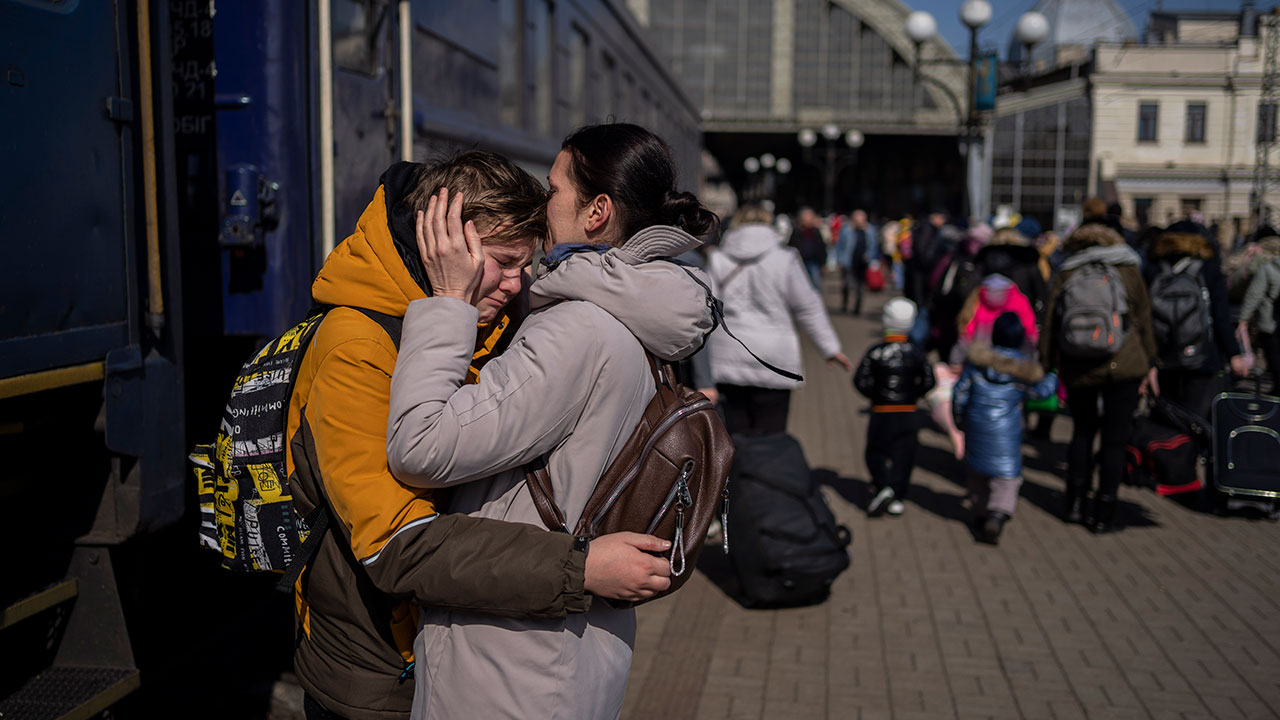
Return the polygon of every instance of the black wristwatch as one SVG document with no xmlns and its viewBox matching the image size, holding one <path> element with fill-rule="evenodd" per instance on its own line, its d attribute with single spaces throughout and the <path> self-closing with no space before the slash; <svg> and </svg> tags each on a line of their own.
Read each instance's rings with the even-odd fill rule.
<svg viewBox="0 0 1280 720">
<path fill-rule="evenodd" d="M 584 555 L 588 553 L 590 539 L 585 536 L 578 536 L 574 538 L 573 546 L 573 550 L 582 552 Z"/>
</svg>

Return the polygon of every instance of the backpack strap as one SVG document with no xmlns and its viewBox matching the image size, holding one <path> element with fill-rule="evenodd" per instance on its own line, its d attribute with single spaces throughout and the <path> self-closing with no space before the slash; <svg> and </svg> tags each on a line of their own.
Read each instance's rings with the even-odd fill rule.
<svg viewBox="0 0 1280 720">
<path fill-rule="evenodd" d="M 554 492 L 546 463 L 546 457 L 541 457 L 525 466 L 527 485 L 537 511 L 544 524 L 552 531 L 569 532 L 564 516 L 554 499 Z"/>
<path fill-rule="evenodd" d="M 275 586 L 276 590 L 285 593 L 291 593 L 298 579 L 318 550 L 329 527 L 332 515 L 328 499 L 321 482 L 316 482 L 317 490 L 320 495 L 320 500 L 304 520 L 309 529 L 309 534 Z M 389 315 L 364 308 L 350 306 L 381 326 L 399 350 L 404 318 Z M 337 306 L 315 304 L 307 313 L 309 318 L 317 314 L 326 314 Z"/>
<path fill-rule="evenodd" d="M 691 278 L 706 291 L 707 302 L 713 316 L 713 326 L 708 335 L 718 327 L 723 328 L 726 334 L 744 348 L 750 356 L 766 368 L 779 375 L 798 382 L 805 380 L 802 375 L 781 369 L 759 357 L 741 340 L 731 332 L 726 323 L 723 312 L 723 302 L 713 294 L 711 288 L 686 267 L 680 265 Z"/>
<path fill-rule="evenodd" d="M 754 257 L 740 262 L 729 259 L 735 266 L 719 283 L 722 289 L 730 283 L 730 281 L 737 277 L 746 269 L 756 264 L 767 255 L 771 253 L 768 250 Z"/>
<path fill-rule="evenodd" d="M 548 529 L 556 531 L 570 532 L 562 511 L 555 502 L 554 492 L 546 462 L 546 457 L 541 457 L 524 465 L 527 486 L 539 516 Z M 664 388 L 671 392 L 675 392 L 675 370 L 669 363 L 660 363 L 654 355 L 646 351 L 645 355 L 655 384 L 656 396 L 665 408 L 669 405 L 664 396 Z"/>
<path fill-rule="evenodd" d="M 304 520 L 309 529 L 309 534 L 300 546 L 297 556 L 292 560 L 275 586 L 275 590 L 285 593 L 291 593 L 299 577 L 317 551 L 328 529 L 331 514 L 328 510 L 328 503 L 326 498 L 314 508 Z"/>
</svg>

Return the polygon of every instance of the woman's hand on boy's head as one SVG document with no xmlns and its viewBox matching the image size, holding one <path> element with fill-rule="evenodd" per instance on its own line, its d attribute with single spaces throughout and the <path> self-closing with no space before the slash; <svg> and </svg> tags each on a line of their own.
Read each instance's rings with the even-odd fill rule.
<svg viewBox="0 0 1280 720">
<path fill-rule="evenodd" d="M 479 300 L 475 296 L 484 272 L 485 257 L 479 234 L 472 221 L 462 222 L 461 215 L 463 196 L 456 193 L 451 200 L 447 189 L 442 189 L 430 198 L 427 210 L 417 212 L 416 236 L 420 257 L 435 296 L 456 298 L 472 304 Z"/>
</svg>

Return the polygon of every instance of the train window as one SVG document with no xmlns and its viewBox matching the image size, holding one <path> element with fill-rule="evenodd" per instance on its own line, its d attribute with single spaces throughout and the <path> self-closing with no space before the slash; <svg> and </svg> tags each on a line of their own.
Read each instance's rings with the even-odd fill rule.
<svg viewBox="0 0 1280 720">
<path fill-rule="evenodd" d="M 569 41 L 568 91 L 569 107 L 569 121 L 573 128 L 580 127 L 586 123 L 587 89 L 587 71 L 588 39 L 585 32 L 576 26 L 572 26 Z"/>
<path fill-rule="evenodd" d="M 522 128 L 524 124 L 524 23 L 523 0 L 500 0 L 499 28 L 500 32 L 499 85 L 502 125 L 514 128 Z"/>
<path fill-rule="evenodd" d="M 550 135 L 554 132 L 553 121 L 555 90 L 553 67 L 554 42 L 551 0 L 538 0 L 533 7 L 533 21 L 532 64 L 534 72 L 530 88 L 534 103 L 535 115 L 535 130 L 542 135 Z"/>
<path fill-rule="evenodd" d="M 386 15 L 386 5 L 376 0 L 335 0 L 332 4 L 332 16 L 333 60 L 336 67 L 371 75 L 378 71 L 377 39 Z"/>
</svg>

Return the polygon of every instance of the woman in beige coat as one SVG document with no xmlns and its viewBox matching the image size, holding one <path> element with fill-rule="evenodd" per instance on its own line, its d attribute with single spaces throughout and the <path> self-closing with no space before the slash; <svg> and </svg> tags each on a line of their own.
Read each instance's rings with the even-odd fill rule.
<svg viewBox="0 0 1280 720">
<path fill-rule="evenodd" d="M 465 384 L 466 368 L 474 348 L 477 312 L 470 302 L 474 279 L 485 258 L 477 237 L 444 213 L 442 198 L 419 224 L 424 263 L 436 296 L 411 303 L 405 318 L 401 350 L 392 382 L 387 436 L 389 465 L 399 480 L 413 486 L 456 489 L 450 510 L 540 525 L 539 516 L 524 483 L 522 466 L 545 457 L 558 503 L 573 528 L 596 482 L 638 424 L 655 389 L 644 351 L 673 362 L 698 350 L 713 325 L 708 295 L 697 273 L 664 260 L 698 246 L 719 221 L 690 194 L 675 192 L 675 172 L 665 143 L 635 125 L 617 124 L 583 128 L 567 138 L 550 174 L 547 255 L 530 289 L 532 311 L 506 352 L 486 365 L 476 384 Z M 634 641 L 634 612 L 597 601 L 586 614 L 548 621 L 507 620 L 439 608 L 424 608 L 418 637 L 414 718 L 610 718 L 619 715 Z M 653 588 L 666 588 L 666 558 L 655 558 Z"/>
</svg>

